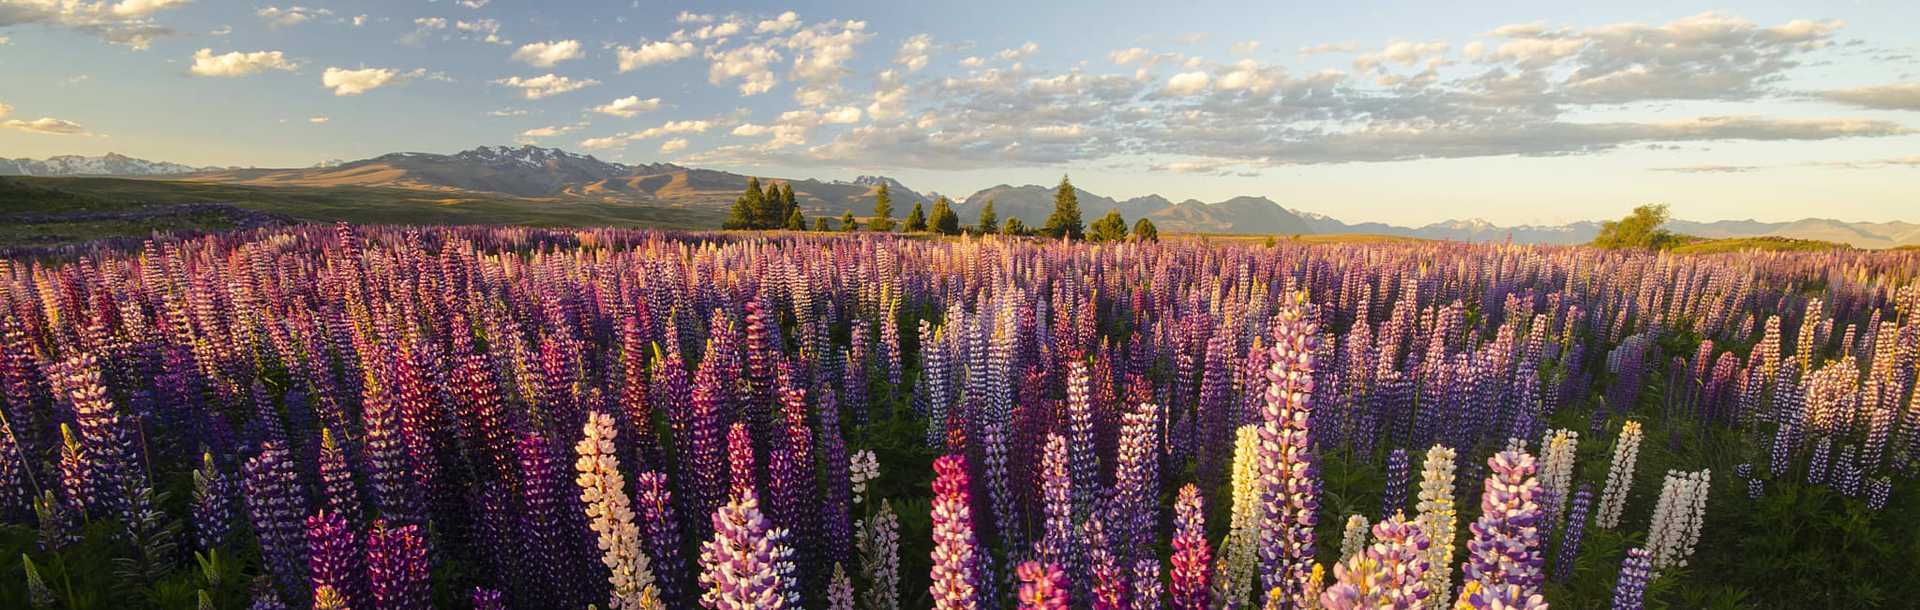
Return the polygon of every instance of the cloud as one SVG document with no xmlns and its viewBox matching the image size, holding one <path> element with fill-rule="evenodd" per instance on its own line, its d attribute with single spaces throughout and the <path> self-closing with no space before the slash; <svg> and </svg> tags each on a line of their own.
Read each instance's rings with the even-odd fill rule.
<svg viewBox="0 0 1920 610">
<path fill-rule="evenodd" d="M 1194 45 L 1203 43 L 1211 39 L 1212 34 L 1207 32 L 1192 32 L 1179 35 L 1173 38 L 1174 42 L 1185 45 Z"/>
<path fill-rule="evenodd" d="M 676 21 L 683 24 L 702 23 L 711 23 L 716 18 L 712 15 L 708 14 L 698 14 L 683 10 L 676 16 Z"/>
<path fill-rule="evenodd" d="M 608 149 L 624 147 L 630 140 L 622 136 L 611 136 L 607 137 L 591 138 L 583 140 L 579 143 L 581 147 L 589 149 Z"/>
<path fill-rule="evenodd" d="M 521 89 L 526 99 L 535 100 L 551 96 L 575 91 L 600 84 L 600 81 L 593 79 L 583 79 L 577 80 L 550 73 L 532 78 L 512 77 L 491 81 L 493 84 Z"/>
<path fill-rule="evenodd" d="M 261 73 L 270 70 L 293 71 L 297 68 L 296 64 L 286 60 L 281 51 L 230 52 L 215 56 L 210 48 L 202 48 L 193 55 L 194 62 L 189 71 L 195 76 L 212 77 L 242 77 Z"/>
<path fill-rule="evenodd" d="M 1236 55 L 1248 55 L 1252 54 L 1260 48 L 1262 42 L 1254 40 L 1248 40 L 1246 41 L 1236 42 L 1229 47 L 1229 53 Z"/>
<path fill-rule="evenodd" d="M 662 154 L 670 154 L 684 150 L 688 145 L 688 140 L 681 138 L 675 138 L 665 141 L 660 146 L 658 151 Z"/>
<path fill-rule="evenodd" d="M 930 59 L 930 54 L 933 48 L 933 41 L 931 36 L 923 33 L 915 35 L 904 41 L 896 54 L 894 62 L 904 67 L 909 72 L 914 72 L 926 67 Z"/>
<path fill-rule="evenodd" d="M 1301 56 L 1310 56 L 1323 54 L 1352 53 L 1357 52 L 1360 48 L 1360 44 L 1353 42 L 1342 42 L 1340 43 L 1322 43 L 1314 45 L 1301 47 L 1298 52 Z"/>
<path fill-rule="evenodd" d="M 270 29 L 276 29 L 298 25 L 314 19 L 333 15 L 331 10 L 323 8 L 311 8 L 299 6 L 291 6 L 284 9 L 276 6 L 269 6 L 255 10 L 256 16 L 266 21 Z"/>
<path fill-rule="evenodd" d="M 330 122 L 330 117 L 326 116 L 312 116 L 306 120 L 311 124 L 325 124 Z"/>
<path fill-rule="evenodd" d="M 536 67 L 550 68 L 563 61 L 581 57 L 581 46 L 578 40 L 569 40 L 538 42 L 523 45 L 511 55 L 510 59 L 526 63 Z"/>
<path fill-rule="evenodd" d="M 1206 72 L 1196 71 L 1177 74 L 1169 78 L 1166 89 L 1169 93 L 1179 95 L 1190 95 L 1205 90 L 1210 82 L 1210 77 Z"/>
<path fill-rule="evenodd" d="M 646 66 L 676 61 L 690 57 L 695 53 L 695 46 L 688 42 L 654 41 L 642 44 L 638 49 L 621 46 L 617 47 L 618 70 L 623 73 Z"/>
<path fill-rule="evenodd" d="M 413 19 L 416 29 L 400 39 L 403 44 L 418 45 L 437 32 L 445 33 L 440 37 L 444 40 L 465 40 L 504 45 L 510 45 L 511 41 L 499 36 L 501 24 L 493 19 L 478 19 L 470 21 L 459 19 L 451 20 L 441 17 L 423 17 Z M 365 19 L 363 15 L 355 17 L 356 25 Z M 513 58 L 519 59 L 517 52 Z"/>
<path fill-rule="evenodd" d="M 1913 82 L 1861 87 L 1826 91 L 1819 93 L 1823 98 L 1845 104 L 1872 109 L 1897 110 L 1920 110 L 1920 82 Z"/>
<path fill-rule="evenodd" d="M 0 121 L 0 128 L 11 129 L 25 132 L 52 135 L 72 135 L 91 136 L 81 125 L 65 120 L 48 117 L 43 117 L 35 120 L 23 120 L 15 119 Z M 12 107 L 5 104 L 0 104 L 0 119 L 4 119 L 12 112 Z"/>
<path fill-rule="evenodd" d="M 1011 61 L 1019 61 L 1037 52 L 1039 47 L 1036 43 L 1029 41 L 1018 47 L 1014 48 L 1004 49 L 996 53 L 996 57 L 1002 60 Z"/>
<path fill-rule="evenodd" d="M 735 80 L 739 81 L 737 88 L 741 95 L 754 95 L 770 91 L 779 81 L 770 67 L 772 63 L 780 61 L 783 57 L 778 50 L 762 45 L 745 45 L 722 52 L 707 50 L 707 57 L 711 62 L 708 81 L 716 86 Z"/>
<path fill-rule="evenodd" d="M 755 28 L 755 33 L 763 34 L 770 33 L 780 33 L 797 27 L 801 24 L 796 13 L 791 10 L 783 13 L 774 19 L 760 21 Z"/>
<path fill-rule="evenodd" d="M 68 29 L 94 36 L 113 44 L 123 45 L 135 50 L 147 50 L 155 38 L 174 34 L 172 29 L 158 24 L 153 17 L 156 13 L 185 4 L 187 0 L 123 0 L 116 2 L 105 0 L 10 0 L 0 3 L 0 28 L 26 24 L 38 24 Z M 8 37 L 0 37 L 0 45 L 8 44 Z"/>
<path fill-rule="evenodd" d="M 1120 65 L 1127 65 L 1145 59 L 1149 56 L 1150 52 L 1146 49 L 1138 47 L 1131 48 L 1113 51 L 1109 53 L 1108 58 L 1112 63 Z"/>
<path fill-rule="evenodd" d="M 1720 174 L 1745 173 L 1760 170 L 1764 166 L 1750 165 L 1691 165 L 1689 166 L 1663 167 L 1651 168 L 1652 171 L 1672 173 L 1699 174 Z"/>
<path fill-rule="evenodd" d="M 626 118 L 630 118 L 639 114 L 657 109 L 661 106 L 661 99 L 657 97 L 642 100 L 637 96 L 627 96 L 593 108 L 593 112 Z"/>
<path fill-rule="evenodd" d="M 490 2 L 490 0 L 458 0 L 456 3 L 461 6 L 471 9 L 479 9 L 487 6 Z"/>
<path fill-rule="evenodd" d="M 1698 165 L 1648 168 L 1652 171 L 1672 173 L 1701 174 L 1730 173 L 1745 173 L 1769 169 L 1791 167 L 1803 167 L 1833 169 L 1920 168 L 1920 155 L 1902 157 L 1852 161 L 1810 161 L 1781 165 Z"/>
<path fill-rule="evenodd" d="M 524 139 L 553 137 L 572 132 L 584 127 L 584 125 L 574 124 L 576 125 L 548 126 L 531 129 L 521 132 L 520 137 Z"/>
<path fill-rule="evenodd" d="M 713 127 L 714 123 L 708 120 L 681 120 L 679 121 L 669 121 L 658 127 L 651 128 L 631 134 L 627 137 L 632 140 L 642 140 L 669 134 L 704 133 Z"/>
<path fill-rule="evenodd" d="M 325 87 L 332 88 L 335 96 L 355 96 L 404 79 L 407 76 L 390 69 L 376 68 L 346 69 L 329 66 L 322 75 L 322 82 Z"/>
<path fill-rule="evenodd" d="M 850 72 L 844 64 L 854 56 L 854 47 L 872 38 L 865 30 L 866 24 L 862 21 L 829 21 L 800 30 L 787 39 L 786 46 L 793 51 L 792 73 L 793 79 L 818 84 L 833 84 Z"/>
<path fill-rule="evenodd" d="M 491 111 L 487 113 L 489 116 L 498 117 L 523 116 L 528 114 L 528 110 L 515 108 L 504 108 Z"/>
</svg>

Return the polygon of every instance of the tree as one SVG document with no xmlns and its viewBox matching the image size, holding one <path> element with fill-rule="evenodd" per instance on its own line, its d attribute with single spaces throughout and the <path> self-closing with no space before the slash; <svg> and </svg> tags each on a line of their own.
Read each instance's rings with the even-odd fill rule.
<svg viewBox="0 0 1920 610">
<path fill-rule="evenodd" d="M 868 223 L 869 230 L 880 232 L 891 232 L 894 227 L 894 222 L 891 216 L 892 210 L 891 198 L 887 185 L 883 183 L 878 188 L 875 196 L 874 217 Z"/>
<path fill-rule="evenodd" d="M 1115 209 L 1093 222 L 1087 236 L 1089 240 L 1097 242 L 1122 241 L 1126 239 L 1127 233 L 1127 226 L 1123 218 Z"/>
<path fill-rule="evenodd" d="M 772 226 L 765 220 L 764 195 L 760 188 L 758 179 L 755 177 L 750 179 L 745 191 L 738 197 L 730 210 L 728 218 L 723 222 L 723 228 L 740 230 L 751 229 L 764 229 Z"/>
<path fill-rule="evenodd" d="M 1022 220 L 1017 217 L 1010 217 L 1000 231 L 1003 235 L 1016 236 L 1021 236 L 1026 235 L 1030 232 Z"/>
<path fill-rule="evenodd" d="M 926 219 L 920 203 L 916 202 L 910 211 L 905 221 L 905 225 L 904 230 L 908 232 L 925 232 L 928 228 Z"/>
<path fill-rule="evenodd" d="M 770 229 L 783 227 L 789 213 L 784 201 L 781 197 L 778 185 L 768 184 L 762 198 L 764 210 L 763 215 L 763 226 Z"/>
<path fill-rule="evenodd" d="M 1637 249 L 1661 249 L 1676 242 L 1676 235 L 1659 227 L 1669 219 L 1669 207 L 1665 204 L 1648 204 L 1637 207 L 1630 215 L 1617 221 L 1604 221 L 1600 232 L 1590 244 L 1596 247 L 1614 249 L 1628 248 Z"/>
<path fill-rule="evenodd" d="M 1068 178 L 1064 175 L 1056 191 L 1055 208 L 1044 224 L 1042 232 L 1053 238 L 1077 240 L 1082 238 L 1084 229 L 1078 205 L 1077 196 Z"/>
<path fill-rule="evenodd" d="M 1142 242 L 1158 242 L 1158 236 L 1157 227 L 1147 218 L 1142 218 L 1134 224 L 1132 231 L 1132 240 Z"/>
<path fill-rule="evenodd" d="M 832 219 L 824 216 L 815 218 L 813 230 L 817 232 L 827 232 L 833 230 Z"/>
<path fill-rule="evenodd" d="M 781 198 L 782 207 L 790 212 L 798 209 L 797 201 L 790 182 L 781 185 Z"/>
<path fill-rule="evenodd" d="M 997 214 L 994 208 L 994 203 L 992 199 L 988 199 L 981 210 L 976 227 L 977 231 L 983 234 L 995 233 L 999 230 Z"/>
<path fill-rule="evenodd" d="M 949 200 L 944 196 L 937 199 L 929 219 L 930 225 L 934 231 L 944 235 L 957 235 L 961 231 L 958 216 L 952 210 Z"/>
<path fill-rule="evenodd" d="M 785 221 L 784 225 L 787 230 L 800 231 L 805 231 L 807 227 L 805 217 L 798 207 L 791 208 Z"/>
<path fill-rule="evenodd" d="M 858 225 L 853 215 L 852 211 L 849 209 L 844 211 L 839 220 L 840 226 L 840 230 L 844 232 L 851 232 L 858 229 Z"/>
</svg>

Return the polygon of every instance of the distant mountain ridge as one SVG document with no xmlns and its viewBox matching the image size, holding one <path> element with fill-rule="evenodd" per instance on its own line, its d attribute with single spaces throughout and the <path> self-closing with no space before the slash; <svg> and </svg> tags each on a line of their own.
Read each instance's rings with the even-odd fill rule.
<svg viewBox="0 0 1920 610">
<path fill-rule="evenodd" d="M 450 154 L 402 152 L 353 161 L 330 161 L 307 168 L 270 169 L 202 168 L 110 154 L 98 157 L 60 156 L 44 160 L 0 159 L 0 175 L 65 176 L 110 176 L 267 186 L 364 186 L 458 193 L 488 193 L 535 200 L 584 201 L 724 211 L 753 178 L 744 174 L 665 163 L 625 164 L 558 149 L 526 146 L 483 146 Z M 1375 222 L 1346 222 L 1326 215 L 1295 210 L 1261 196 L 1239 196 L 1216 202 L 1174 201 L 1155 193 L 1121 200 L 1075 188 L 1084 222 L 1089 223 L 1110 211 L 1118 211 L 1129 223 L 1145 217 L 1167 232 L 1238 234 L 1377 234 L 1452 241 L 1546 244 L 1584 244 L 1598 234 L 1602 223 L 1587 220 L 1558 225 L 1499 226 L 1480 219 L 1452 220 L 1411 227 Z M 1779 237 L 1832 241 L 1870 249 L 1920 244 L 1920 224 L 1904 222 L 1871 223 L 1809 218 L 1790 222 L 1735 220 L 1708 222 L 1673 220 L 1665 226 L 1674 232 L 1708 238 Z M 762 184 L 789 184 L 809 216 L 870 215 L 876 190 L 883 184 L 889 189 L 899 219 L 916 203 L 931 205 L 938 193 L 917 191 L 890 176 L 862 175 L 848 181 L 758 176 Z M 1000 219 L 1018 218 L 1031 226 L 1041 226 L 1053 210 L 1053 186 L 999 184 L 956 199 L 953 211 L 970 225 L 990 199 Z"/>
</svg>

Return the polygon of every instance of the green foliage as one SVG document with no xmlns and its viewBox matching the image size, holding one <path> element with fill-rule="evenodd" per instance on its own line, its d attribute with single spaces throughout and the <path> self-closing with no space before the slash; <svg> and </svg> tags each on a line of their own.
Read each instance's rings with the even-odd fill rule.
<svg viewBox="0 0 1920 610">
<path fill-rule="evenodd" d="M 1127 224 L 1117 211 L 1110 211 L 1105 215 L 1093 222 L 1086 236 L 1090 241 L 1099 242 L 1105 242 L 1124 241 L 1127 236 Z"/>
<path fill-rule="evenodd" d="M 1157 228 L 1148 218 L 1141 218 L 1134 225 L 1132 229 L 1132 239 L 1136 241 L 1145 242 L 1157 242 L 1159 238 Z"/>
<path fill-rule="evenodd" d="M 925 232 L 928 228 L 927 221 L 920 203 L 916 202 L 905 219 L 905 223 L 904 230 L 908 232 Z"/>
<path fill-rule="evenodd" d="M 1084 229 L 1076 193 L 1068 178 L 1064 175 L 1056 190 L 1054 210 L 1043 225 L 1042 232 L 1051 238 L 1077 240 L 1082 239 Z"/>
<path fill-rule="evenodd" d="M 1028 235 L 1030 231 L 1023 221 L 1016 217 L 1010 217 L 1003 226 L 1001 232 L 1003 235 L 1016 236 L 1023 236 Z"/>
<path fill-rule="evenodd" d="M 883 183 L 878 188 L 875 197 L 874 217 L 868 223 L 868 230 L 879 232 L 891 232 L 894 228 L 894 221 L 891 216 L 892 210 L 891 196 L 887 184 Z"/>
<path fill-rule="evenodd" d="M 833 230 L 833 220 L 824 216 L 816 217 L 814 221 L 813 230 L 817 232 L 828 232 Z"/>
<path fill-rule="evenodd" d="M 844 232 L 852 232 L 858 230 L 859 226 L 851 210 L 844 211 L 839 220 L 839 229 Z"/>
<path fill-rule="evenodd" d="M 1671 232 L 1658 228 L 1669 219 L 1669 207 L 1665 204 L 1648 204 L 1637 207 L 1630 215 L 1619 220 L 1604 222 L 1600 232 L 1590 244 L 1596 247 L 1614 249 L 1660 249 L 1668 247 L 1677 239 Z"/>
<path fill-rule="evenodd" d="M 1853 249 L 1848 245 L 1834 242 L 1778 237 L 1755 237 L 1708 240 L 1700 240 L 1674 246 L 1669 250 L 1676 254 L 1697 255 L 1758 251 L 1763 252 L 1816 252 Z"/>
<path fill-rule="evenodd" d="M 985 203 L 980 212 L 978 220 L 976 224 L 976 230 L 983 234 L 996 233 L 999 229 L 999 223 L 992 199 L 988 199 Z"/>
<path fill-rule="evenodd" d="M 786 218 L 785 227 L 787 230 L 798 231 L 805 231 L 807 227 L 806 221 L 800 209 L 794 206 L 789 212 Z"/>
<path fill-rule="evenodd" d="M 932 210 L 929 221 L 932 229 L 936 232 L 945 235 L 957 235 L 961 231 L 958 216 L 952 211 L 949 200 L 944 196 L 937 199 Z"/>
</svg>

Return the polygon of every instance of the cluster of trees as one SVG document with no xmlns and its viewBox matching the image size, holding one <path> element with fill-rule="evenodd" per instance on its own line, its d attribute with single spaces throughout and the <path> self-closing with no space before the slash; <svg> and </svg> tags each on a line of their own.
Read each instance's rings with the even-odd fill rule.
<svg viewBox="0 0 1920 610">
<path fill-rule="evenodd" d="M 1088 226 L 1083 223 L 1075 190 L 1064 175 L 1056 191 L 1054 211 L 1040 228 L 1031 228 L 1018 218 L 999 219 L 991 199 L 984 204 L 975 225 L 963 227 L 951 203 L 944 195 L 935 201 L 929 215 L 917 201 L 902 222 L 893 219 L 893 207 L 889 188 L 883 183 L 877 189 L 873 214 L 865 223 L 866 231 L 891 232 L 898 228 L 908 233 L 930 232 L 943 235 L 976 234 L 999 234 L 1013 236 L 1043 236 L 1059 239 L 1102 242 L 1117 241 L 1158 241 L 1157 227 L 1148 219 L 1140 219 L 1130 227 L 1117 211 L 1111 211 Z M 744 193 L 736 200 L 722 228 L 738 230 L 808 230 L 807 221 L 797 205 L 791 185 L 768 185 L 763 192 L 758 178 L 752 178 Z M 836 223 L 825 217 L 815 219 L 812 230 L 853 232 L 862 227 L 851 210 L 845 210 Z"/>
<path fill-rule="evenodd" d="M 1638 207 L 1628 216 L 1616 221 L 1604 221 L 1600 232 L 1590 244 L 1595 247 L 1613 249 L 1633 249 L 1660 250 L 1680 244 L 1685 239 L 1659 227 L 1669 219 L 1669 208 L 1667 204 L 1646 204 Z"/>
</svg>

